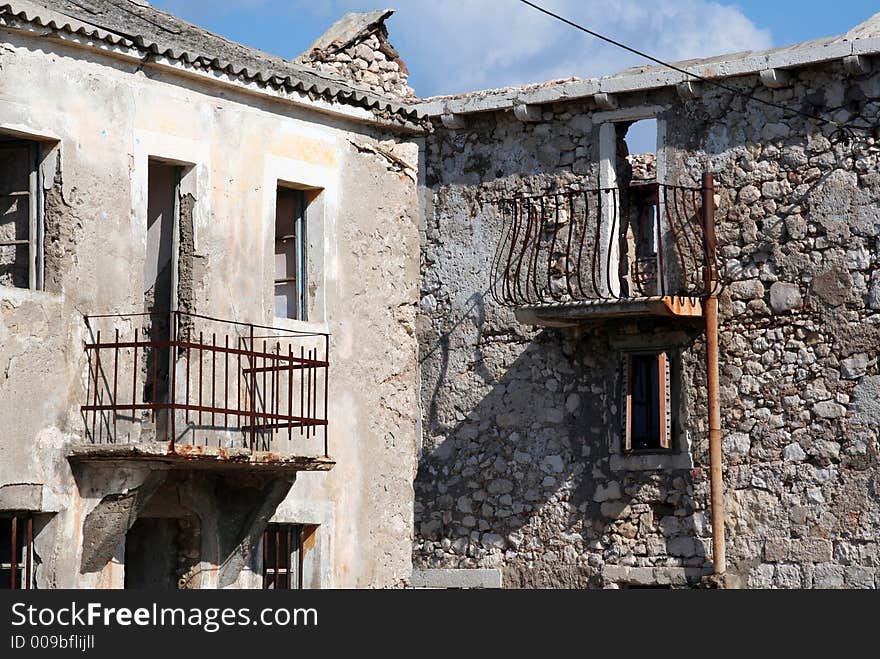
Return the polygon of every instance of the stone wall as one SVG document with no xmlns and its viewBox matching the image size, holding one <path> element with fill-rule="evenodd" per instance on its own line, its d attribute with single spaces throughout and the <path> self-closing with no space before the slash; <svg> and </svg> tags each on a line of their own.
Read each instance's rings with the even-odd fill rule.
<svg viewBox="0 0 880 659">
<path fill-rule="evenodd" d="M 507 111 L 469 116 L 466 128 L 452 132 L 438 124 L 427 146 L 428 209 L 422 254 L 422 293 L 419 337 L 422 347 L 424 442 L 417 481 L 414 562 L 424 568 L 501 568 L 510 586 L 615 587 L 630 584 L 695 585 L 712 568 L 703 333 L 701 323 L 607 321 L 579 328 L 540 331 L 521 325 L 488 295 L 490 264 L 501 226 L 491 203 L 512 191 L 533 191 L 575 180 L 598 183 L 599 130 L 593 107 L 578 101 L 546 107 L 541 123 L 522 123 Z M 721 296 L 721 361 L 729 574 L 728 585 L 762 587 L 873 587 L 880 558 L 876 536 L 880 527 L 878 361 L 880 338 L 880 185 L 873 139 L 852 146 L 831 144 L 832 129 L 709 87 L 702 98 L 684 102 L 670 89 L 621 98 L 621 106 L 663 106 L 657 118 L 666 124 L 665 183 L 696 185 L 706 167 L 716 174 L 719 202 L 718 233 L 727 286 Z M 621 349 L 635 345 L 672 346 L 681 386 L 672 432 L 681 458 L 668 469 L 645 472 L 623 467 L 615 445 L 620 433 Z M 755 77 L 728 81 L 748 93 L 842 121 L 878 122 L 880 76 L 852 79 L 836 64 L 798 72 L 789 89 L 763 89 Z"/>
<path fill-rule="evenodd" d="M 347 14 L 329 29 L 298 61 L 321 71 L 350 80 L 377 93 L 403 99 L 415 100 L 415 93 L 408 85 L 409 70 L 397 51 L 389 41 L 387 28 L 384 21 L 394 12 L 387 10 L 357 14 Z"/>
</svg>

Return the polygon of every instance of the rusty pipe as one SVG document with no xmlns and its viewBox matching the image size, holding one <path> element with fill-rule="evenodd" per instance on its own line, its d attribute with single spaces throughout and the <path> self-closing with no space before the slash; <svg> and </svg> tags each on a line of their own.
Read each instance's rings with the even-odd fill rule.
<svg viewBox="0 0 880 659">
<path fill-rule="evenodd" d="M 710 452 L 710 475 L 714 573 L 719 576 L 726 573 L 725 511 L 723 473 L 722 469 L 723 461 L 720 398 L 718 304 L 717 290 L 718 273 L 714 271 L 713 260 L 709 259 L 706 267 L 712 270 L 709 274 L 712 281 L 711 291 L 715 291 L 704 302 L 704 316 L 706 327 L 707 390 Z M 716 246 L 715 229 L 715 199 L 714 178 L 709 172 L 703 175 L 703 219 L 707 253 L 711 255 L 715 253 Z"/>
</svg>

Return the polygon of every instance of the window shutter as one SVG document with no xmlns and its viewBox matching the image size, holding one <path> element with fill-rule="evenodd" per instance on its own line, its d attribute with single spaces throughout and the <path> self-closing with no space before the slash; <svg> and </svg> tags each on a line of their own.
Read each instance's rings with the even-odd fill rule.
<svg viewBox="0 0 880 659">
<path fill-rule="evenodd" d="M 659 398 L 660 408 L 659 412 L 660 418 L 660 447 L 667 450 L 671 449 L 671 422 L 670 369 L 669 359 L 667 353 L 663 352 L 658 355 L 659 365 L 658 371 L 659 381 Z"/>
<path fill-rule="evenodd" d="M 625 403 L 623 412 L 624 434 L 624 452 L 632 452 L 632 390 L 631 386 L 632 380 L 632 359 L 631 355 L 627 354 L 624 359 L 623 372 L 623 391 L 625 398 Z"/>
</svg>

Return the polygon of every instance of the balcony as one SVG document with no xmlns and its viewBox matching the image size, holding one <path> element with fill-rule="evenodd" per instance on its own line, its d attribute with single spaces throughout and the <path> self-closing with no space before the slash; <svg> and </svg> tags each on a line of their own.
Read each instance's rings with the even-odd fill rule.
<svg viewBox="0 0 880 659">
<path fill-rule="evenodd" d="M 714 184 L 708 175 L 699 189 L 648 182 L 621 188 L 588 189 L 577 186 L 533 196 L 521 195 L 502 201 L 498 207 L 502 220 L 502 234 L 492 265 L 492 295 L 498 303 L 514 309 L 520 322 L 531 325 L 569 326 L 592 320 L 631 317 L 663 317 L 690 318 L 702 316 L 702 301 L 717 292 L 718 278 L 714 225 Z"/>
<path fill-rule="evenodd" d="M 228 321 L 177 312 L 169 314 L 148 314 L 94 316 L 86 317 L 87 335 L 85 350 L 87 367 L 85 397 L 81 407 L 85 441 L 72 449 L 71 461 L 132 460 L 156 461 L 189 468 L 242 469 L 277 471 L 328 471 L 334 464 L 328 447 L 328 366 L 329 336 Z"/>
</svg>

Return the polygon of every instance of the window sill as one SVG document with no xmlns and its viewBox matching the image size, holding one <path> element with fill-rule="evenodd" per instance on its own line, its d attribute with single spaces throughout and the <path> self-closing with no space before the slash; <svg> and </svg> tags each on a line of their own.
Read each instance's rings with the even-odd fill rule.
<svg viewBox="0 0 880 659">
<path fill-rule="evenodd" d="M 329 334 L 329 327 L 327 322 L 321 321 L 305 321 L 292 319 L 288 318 L 274 317 L 273 322 L 273 327 L 280 329 L 299 332 L 325 334 Z"/>
<path fill-rule="evenodd" d="M 693 459 L 690 453 L 639 453 L 635 454 L 611 454 L 610 459 L 610 468 L 614 471 L 676 471 L 693 469 L 694 465 Z"/>
</svg>

